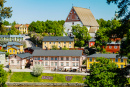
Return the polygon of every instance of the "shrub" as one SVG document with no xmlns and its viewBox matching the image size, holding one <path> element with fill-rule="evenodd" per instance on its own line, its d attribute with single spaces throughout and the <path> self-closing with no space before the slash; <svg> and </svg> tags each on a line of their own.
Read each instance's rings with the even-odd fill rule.
<svg viewBox="0 0 130 87">
<path fill-rule="evenodd" d="M 101 50 L 101 49 L 98 45 L 97 50 L 99 53 Z"/>
<path fill-rule="evenodd" d="M 42 74 L 43 68 L 43 67 L 39 65 L 35 65 L 33 68 L 33 73 L 31 73 L 35 76 L 40 76 Z"/>
<path fill-rule="evenodd" d="M 95 48 L 95 45 L 93 45 L 89 48 Z"/>
<path fill-rule="evenodd" d="M 53 45 L 52 48 L 52 50 L 58 50 L 57 46 L 55 45 Z"/>
<path fill-rule="evenodd" d="M 106 51 L 107 50 L 103 49 L 103 53 L 106 53 Z"/>
</svg>

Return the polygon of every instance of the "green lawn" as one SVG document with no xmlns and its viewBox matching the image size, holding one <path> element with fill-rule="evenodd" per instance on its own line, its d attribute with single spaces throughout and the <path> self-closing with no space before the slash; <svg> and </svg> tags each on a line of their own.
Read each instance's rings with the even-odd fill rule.
<svg viewBox="0 0 130 87">
<path fill-rule="evenodd" d="M 62 82 L 63 84 L 63 82 L 76 83 L 83 83 L 84 81 L 83 82 L 83 77 L 84 77 L 86 76 L 78 75 L 71 75 L 57 74 L 53 74 L 43 73 L 41 76 L 37 77 L 34 76 L 29 73 L 31 72 L 14 72 L 12 76 L 11 77 L 10 82 L 48 82 L 52 83 L 51 82 L 56 83 L 60 82 L 58 83 Z M 51 76 L 54 78 L 52 80 L 44 79 L 42 79 L 42 76 Z M 66 76 L 73 76 L 71 80 L 70 81 L 66 81 L 66 77 L 65 79 Z"/>
</svg>

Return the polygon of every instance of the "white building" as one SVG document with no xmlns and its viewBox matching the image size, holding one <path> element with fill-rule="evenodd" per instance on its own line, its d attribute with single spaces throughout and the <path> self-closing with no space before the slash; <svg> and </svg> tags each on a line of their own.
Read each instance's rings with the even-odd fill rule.
<svg viewBox="0 0 130 87">
<path fill-rule="evenodd" d="M 91 12 L 90 9 L 83 8 L 79 7 L 72 7 L 71 11 L 69 13 L 69 15 L 68 15 L 64 24 L 65 31 L 68 35 L 68 36 L 72 35 L 72 27 L 70 26 L 79 24 L 81 26 L 86 26 L 88 30 L 90 35 L 92 36 L 90 37 L 95 37 L 95 34 L 98 29 L 99 29 L 99 25 Z M 64 35 L 65 37 L 65 34 Z"/>
</svg>

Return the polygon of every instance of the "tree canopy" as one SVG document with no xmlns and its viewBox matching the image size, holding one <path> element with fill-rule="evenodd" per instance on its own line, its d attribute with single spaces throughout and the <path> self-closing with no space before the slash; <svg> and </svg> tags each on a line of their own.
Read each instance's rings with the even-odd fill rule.
<svg viewBox="0 0 130 87">
<path fill-rule="evenodd" d="M 76 26 L 72 26 L 72 32 L 74 36 L 75 34 L 75 42 L 76 40 L 75 44 L 76 46 L 81 47 L 85 44 L 85 41 L 87 41 L 91 39 L 91 37 L 89 33 L 88 34 L 88 30 L 86 26 L 81 27 L 80 25 L 74 25 Z"/>
<path fill-rule="evenodd" d="M 7 80 L 7 72 L 3 69 L 3 65 L 0 65 L 0 87 L 6 87 L 6 84 L 5 84 Z"/>
<path fill-rule="evenodd" d="M 116 64 L 109 59 L 100 57 L 101 58 L 98 58 L 96 59 L 97 63 L 95 61 L 90 68 L 90 73 L 91 71 L 90 75 L 86 76 L 85 84 L 86 84 L 90 87 L 125 87 L 123 86 L 127 83 L 127 79 L 124 75 L 122 70 L 118 68 Z"/>
</svg>

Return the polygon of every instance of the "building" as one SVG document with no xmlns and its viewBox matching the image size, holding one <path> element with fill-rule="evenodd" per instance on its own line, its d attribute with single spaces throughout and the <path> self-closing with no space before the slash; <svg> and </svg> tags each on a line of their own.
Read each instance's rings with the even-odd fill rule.
<svg viewBox="0 0 130 87">
<path fill-rule="evenodd" d="M 29 53 L 32 54 L 34 50 L 39 49 L 43 49 L 39 47 L 27 47 L 29 48 L 25 48 L 24 51 L 25 53 Z"/>
<path fill-rule="evenodd" d="M 22 53 L 20 54 L 15 54 L 10 56 L 9 59 L 9 68 L 12 69 L 23 69 L 27 66 L 28 67 L 30 67 L 31 63 L 30 59 L 31 60 L 30 58 L 31 54 L 29 53 Z"/>
<path fill-rule="evenodd" d="M 22 33 L 20 34 L 28 34 L 28 30 L 29 24 L 16 24 L 15 27 L 17 29 Z"/>
<path fill-rule="evenodd" d="M 111 60 L 111 61 L 116 63 L 119 68 L 124 68 L 127 64 L 127 57 L 123 57 L 121 58 L 117 56 L 120 54 L 93 54 L 89 56 L 87 56 L 87 70 L 89 70 L 91 65 L 92 65 L 92 63 L 96 62 L 96 58 L 101 57 L 107 58 Z"/>
<path fill-rule="evenodd" d="M 0 50 L 2 50 L 2 45 L 0 43 Z"/>
<path fill-rule="evenodd" d="M 66 36 L 62 37 L 54 36 L 47 36 L 49 37 L 44 37 L 43 40 L 42 45 L 42 49 L 44 49 L 49 48 L 47 49 L 52 49 L 52 45 L 53 47 L 54 45 L 58 47 L 56 48 L 60 48 L 58 49 L 66 47 L 69 48 L 74 48 L 74 38 L 72 37 Z"/>
<path fill-rule="evenodd" d="M 9 51 L 9 54 L 14 54 L 23 53 L 23 44 L 16 42 L 8 42 L 5 49 L 8 53 Z"/>
<path fill-rule="evenodd" d="M 32 53 L 33 62 L 33 66 L 38 65 L 36 64 L 41 65 L 46 69 L 55 70 L 53 69 L 62 70 L 66 70 L 64 69 L 68 70 L 72 69 L 73 70 L 81 70 L 82 60 L 82 50 L 34 50 L 33 55 Z"/>
<path fill-rule="evenodd" d="M 90 37 L 95 37 L 95 34 L 98 29 L 99 29 L 99 25 L 93 15 L 91 11 L 90 10 L 90 9 L 83 8 L 79 7 L 72 7 L 71 10 L 68 15 L 65 21 L 64 25 L 65 31 L 68 35 L 68 36 L 72 35 L 72 27 L 71 26 L 79 24 L 81 26 L 86 26 L 88 30 L 90 35 L 92 36 Z"/>
<path fill-rule="evenodd" d="M 95 38 L 92 38 L 90 39 L 88 45 L 90 49 L 91 46 L 95 46 Z"/>
<path fill-rule="evenodd" d="M 24 40 L 24 36 L 23 36 L 19 34 L 20 35 L 0 35 L 0 41 L 23 41 Z"/>
<path fill-rule="evenodd" d="M 4 66 L 5 62 L 5 52 L 0 52 L 0 64 L 3 64 Z"/>
</svg>

